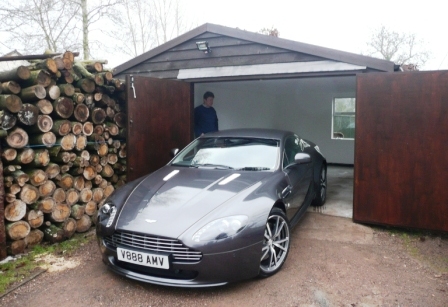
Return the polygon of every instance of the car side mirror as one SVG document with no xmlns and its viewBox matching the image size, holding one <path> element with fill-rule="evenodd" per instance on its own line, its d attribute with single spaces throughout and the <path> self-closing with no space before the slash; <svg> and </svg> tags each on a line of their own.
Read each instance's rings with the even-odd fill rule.
<svg viewBox="0 0 448 307">
<path fill-rule="evenodd" d="M 175 157 L 179 151 L 179 149 L 177 148 L 173 148 L 175 149 L 171 149 L 170 153 L 172 157 Z"/>
<path fill-rule="evenodd" d="M 297 153 L 294 158 L 296 164 L 302 164 L 311 162 L 311 158 L 309 154 L 305 153 Z"/>
</svg>

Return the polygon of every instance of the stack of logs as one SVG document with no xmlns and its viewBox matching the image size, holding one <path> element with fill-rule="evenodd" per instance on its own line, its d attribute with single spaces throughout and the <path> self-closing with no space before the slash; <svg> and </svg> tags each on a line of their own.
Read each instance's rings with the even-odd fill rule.
<svg viewBox="0 0 448 307">
<path fill-rule="evenodd" d="M 27 66 L 21 66 L 10 71 L 0 72 L 0 138 L 2 142 L 2 154 L 5 195 L 5 219 L 8 254 L 21 254 L 27 246 L 38 244 L 43 240 L 51 242 L 59 242 L 71 237 L 76 232 L 85 232 L 94 225 L 97 211 L 107 197 L 119 186 L 125 183 L 126 163 L 125 122 L 126 124 L 124 82 L 114 78 L 110 71 L 103 71 L 104 61 L 75 61 L 75 55 L 68 51 L 61 56 L 36 61 Z"/>
</svg>

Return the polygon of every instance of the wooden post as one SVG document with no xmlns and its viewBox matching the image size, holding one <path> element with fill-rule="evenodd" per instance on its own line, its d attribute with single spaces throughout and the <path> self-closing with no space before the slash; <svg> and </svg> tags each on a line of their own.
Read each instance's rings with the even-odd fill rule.
<svg viewBox="0 0 448 307">
<path fill-rule="evenodd" d="M 4 187 L 3 168 L 3 164 L 1 160 L 0 161 L 0 260 L 1 260 L 5 259 L 7 255 L 6 244 L 6 234 L 5 223 L 4 198 L 5 192 Z M 0 147 L 0 157 L 2 152 L 1 144 Z"/>
</svg>

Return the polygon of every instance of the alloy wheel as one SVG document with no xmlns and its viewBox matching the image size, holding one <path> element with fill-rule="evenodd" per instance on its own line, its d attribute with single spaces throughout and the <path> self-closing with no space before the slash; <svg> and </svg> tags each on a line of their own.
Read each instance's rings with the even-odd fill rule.
<svg viewBox="0 0 448 307">
<path fill-rule="evenodd" d="M 272 212 L 267 221 L 265 229 L 264 236 L 260 269 L 260 276 L 269 276 L 275 274 L 281 267 L 285 261 L 289 250 L 290 232 L 289 225 L 282 211 L 278 210 Z"/>
</svg>

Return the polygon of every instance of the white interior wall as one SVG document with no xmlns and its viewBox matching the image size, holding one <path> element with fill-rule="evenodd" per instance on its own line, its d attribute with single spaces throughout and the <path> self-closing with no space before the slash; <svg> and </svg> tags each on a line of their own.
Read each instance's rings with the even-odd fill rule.
<svg viewBox="0 0 448 307">
<path fill-rule="evenodd" d="M 218 114 L 219 130 L 235 128 L 269 128 L 289 130 L 297 133 L 302 137 L 317 143 L 329 163 L 354 164 L 354 140 L 339 140 L 331 138 L 332 112 L 332 98 L 337 97 L 355 97 L 356 91 L 356 76 L 335 77 L 267 80 L 200 83 L 195 83 L 195 106 L 201 105 L 203 93 L 208 90 L 215 93 L 214 106 Z"/>
<path fill-rule="evenodd" d="M 272 128 L 275 124 L 275 119 L 272 115 L 275 110 L 275 104 L 273 104 L 274 96 L 268 92 L 263 92 L 263 94 L 258 94 L 247 87 L 237 82 L 224 82 L 220 83 L 195 84 L 195 106 L 202 104 L 203 100 L 202 98 L 205 91 L 211 91 L 215 94 L 214 105 L 218 115 L 219 130 L 238 128 L 257 128 L 261 127 Z M 249 87 L 254 87 L 254 84 Z"/>
</svg>

